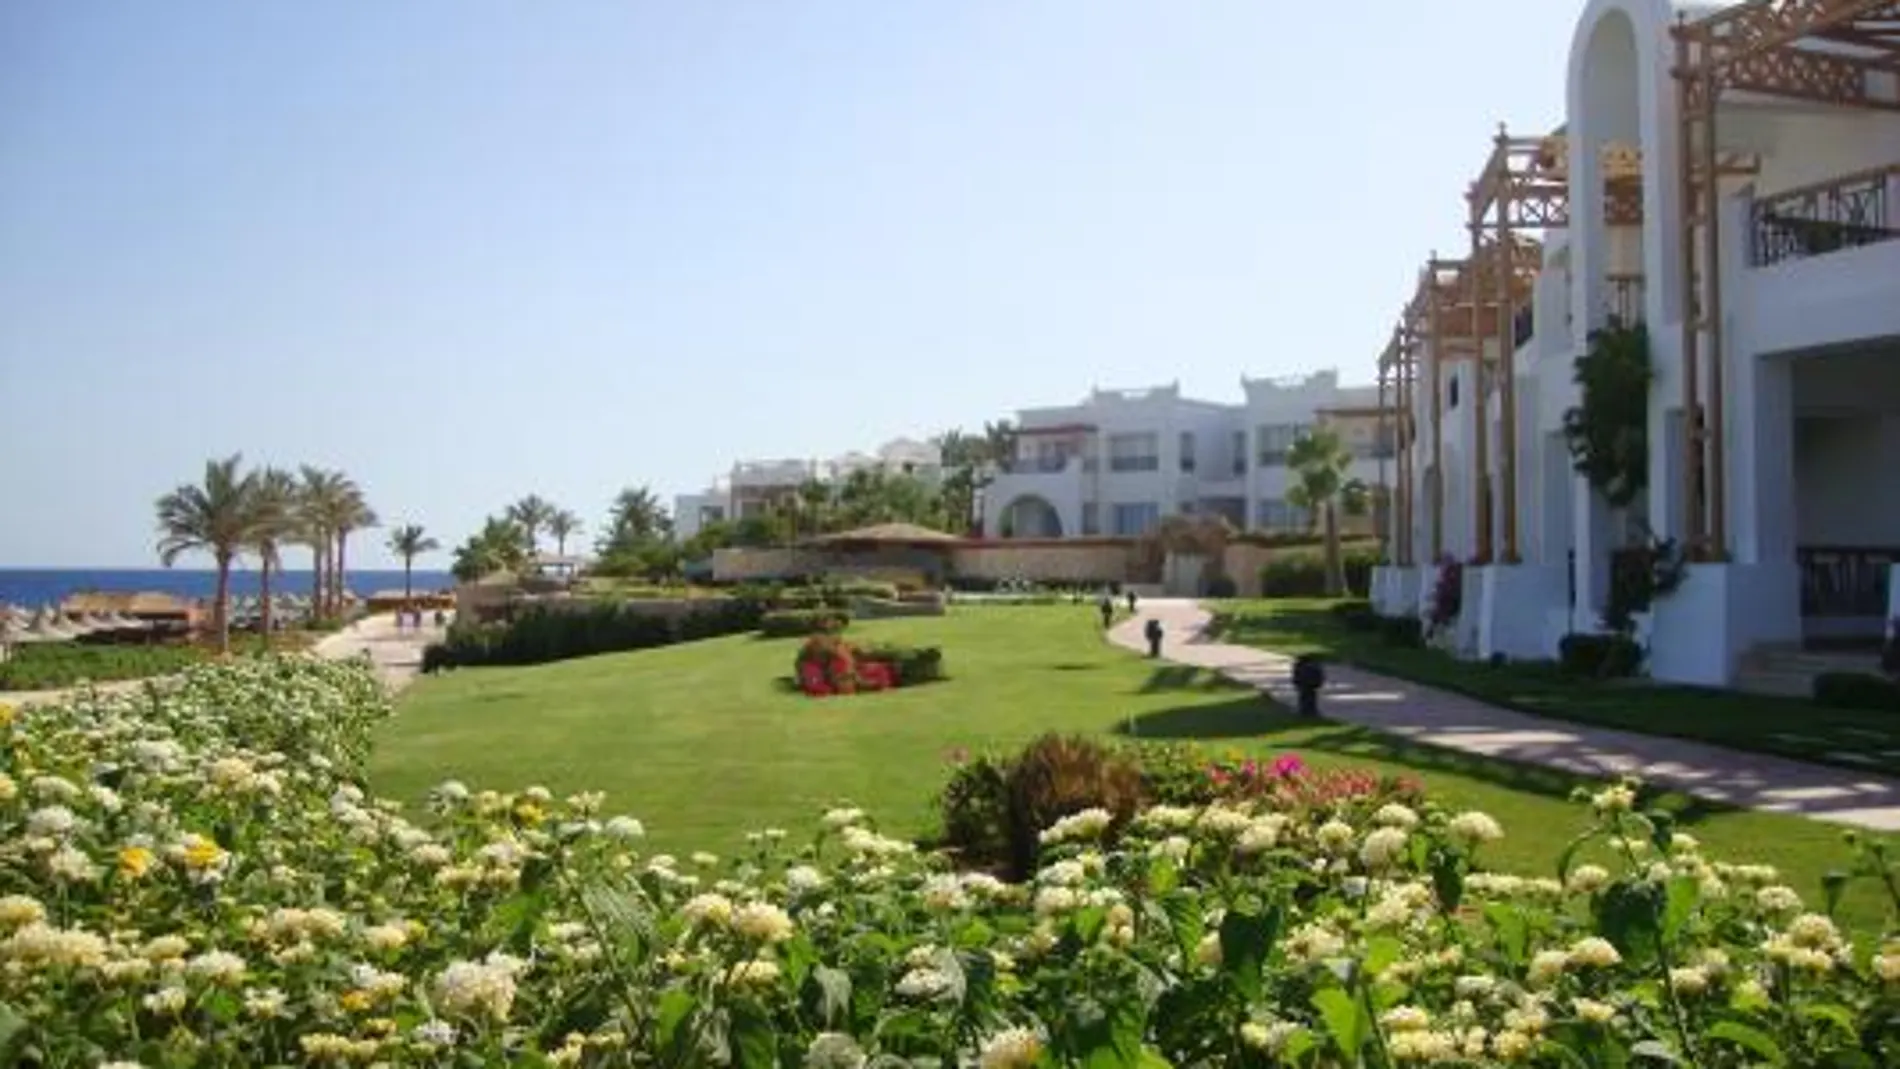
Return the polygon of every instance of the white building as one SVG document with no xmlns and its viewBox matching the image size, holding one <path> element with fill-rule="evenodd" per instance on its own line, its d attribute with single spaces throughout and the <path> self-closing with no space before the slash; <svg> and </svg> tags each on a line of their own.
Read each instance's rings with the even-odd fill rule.
<svg viewBox="0 0 1900 1069">
<path fill-rule="evenodd" d="M 1080 404 L 1019 410 L 1016 420 L 1018 456 L 987 486 L 982 500 L 985 537 L 1009 538 L 1141 535 L 1170 514 L 1219 513 L 1240 529 L 1304 530 L 1309 518 L 1287 501 L 1286 452 L 1297 438 L 1320 421 L 1335 424 L 1356 456 L 1350 476 L 1381 486 L 1393 440 L 1380 436 L 1377 387 L 1341 387 L 1336 371 L 1290 379 L 1242 380 L 1245 403 L 1228 404 L 1184 398 L 1177 385 L 1136 390 L 1093 390 Z"/>
<path fill-rule="evenodd" d="M 797 494 L 801 486 L 811 482 L 830 484 L 844 481 L 857 471 L 878 471 L 935 480 L 941 476 L 941 454 L 934 444 L 900 437 L 880 446 L 874 454 L 852 452 L 826 461 L 791 459 L 743 461 L 735 463 L 729 472 L 698 493 L 676 495 L 673 514 L 676 536 L 690 538 L 707 524 L 766 515 L 779 501 Z"/>
<path fill-rule="evenodd" d="M 1847 636 L 1877 637 L 1894 611 L 1891 570 L 1900 548 L 1900 67 L 1892 4 L 1855 0 L 1767 0 L 1680 8 L 1664 0 L 1590 0 L 1581 13 L 1569 55 L 1566 123 L 1548 137 L 1499 139 L 1467 202 L 1474 243 L 1466 256 L 1428 263 L 1381 368 L 1406 411 L 1390 538 L 1396 567 L 1380 571 L 1374 595 L 1386 611 L 1425 611 L 1439 558 L 1467 561 L 1456 641 L 1467 655 L 1552 656 L 1565 632 L 1598 630 L 1610 586 L 1611 554 L 1646 527 L 1691 549 L 1686 581 L 1639 622 L 1657 679 L 1723 685 L 1763 651 Z M 1648 392 L 1648 485 L 1630 508 L 1615 510 L 1575 472 L 1563 433 L 1564 412 L 1580 403 L 1575 363 L 1610 317 L 1646 324 L 1653 379 Z M 1499 373 L 1500 338 L 1509 340 L 1509 374 Z"/>
</svg>

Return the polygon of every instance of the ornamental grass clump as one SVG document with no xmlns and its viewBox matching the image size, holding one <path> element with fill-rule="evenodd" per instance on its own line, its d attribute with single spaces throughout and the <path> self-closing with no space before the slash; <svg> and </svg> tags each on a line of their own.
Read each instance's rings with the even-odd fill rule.
<svg viewBox="0 0 1900 1069">
<path fill-rule="evenodd" d="M 1547 877 L 1490 871 L 1486 851 L 1509 830 L 1484 813 L 1363 796 L 1287 808 L 1268 795 L 1200 805 L 1066 808 L 1037 832 L 1039 856 L 1019 882 L 955 869 L 846 804 L 818 814 L 810 836 L 763 828 L 723 856 L 648 853 L 641 823 L 598 794 L 440 785 L 421 814 L 372 797 L 359 783 L 368 730 L 390 710 L 365 666 L 259 660 L 199 670 L 153 698 L 102 697 L 0 714 L 0 1063 L 48 1066 L 624 1066 L 628 1067 L 1121 1066 L 1683 1065 L 1900 1065 L 1900 939 L 1849 934 L 1829 916 L 1843 883 L 1792 889 L 1770 868 L 1712 859 L 1626 784 L 1583 798 L 1579 847 Z M 1856 842 L 1846 878 L 1900 884 L 1881 843 Z"/>
</svg>

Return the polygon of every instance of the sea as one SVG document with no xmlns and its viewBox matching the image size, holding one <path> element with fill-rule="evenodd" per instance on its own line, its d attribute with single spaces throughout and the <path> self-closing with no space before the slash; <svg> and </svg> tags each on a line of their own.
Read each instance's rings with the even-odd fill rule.
<svg viewBox="0 0 1900 1069">
<path fill-rule="evenodd" d="M 215 595 L 216 571 L 205 569 L 0 569 L 0 603 L 32 607 L 59 602 L 73 594 L 91 591 L 120 593 L 161 592 L 184 598 L 207 599 Z M 362 596 L 404 588 L 403 570 L 348 570 L 346 583 L 349 590 Z M 306 569 L 271 573 L 272 593 L 308 594 L 312 587 L 312 573 Z M 412 573 L 412 586 L 415 591 L 447 590 L 455 585 L 449 572 L 418 569 Z M 229 589 L 234 596 L 258 594 L 260 575 L 256 570 L 232 570 Z"/>
</svg>

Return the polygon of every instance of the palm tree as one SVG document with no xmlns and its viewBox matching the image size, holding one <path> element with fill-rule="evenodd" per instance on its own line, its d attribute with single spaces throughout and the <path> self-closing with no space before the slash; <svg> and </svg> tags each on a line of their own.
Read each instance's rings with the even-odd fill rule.
<svg viewBox="0 0 1900 1069">
<path fill-rule="evenodd" d="M 299 543 L 310 547 L 313 565 L 311 612 L 316 617 L 328 617 L 329 566 L 335 543 L 333 521 L 339 511 L 345 480 L 341 473 L 306 465 L 301 467 L 297 509 Z"/>
<path fill-rule="evenodd" d="M 220 653 L 228 653 L 229 570 L 241 551 L 253 542 L 250 527 L 254 476 L 242 472 L 240 453 L 223 459 L 207 460 L 202 484 L 182 484 L 155 502 L 160 537 L 156 548 L 162 565 L 170 568 L 181 555 L 190 552 L 208 552 L 218 570 L 214 600 L 214 624 L 218 633 Z"/>
<path fill-rule="evenodd" d="M 817 535 L 825 532 L 829 525 L 832 494 L 830 486 L 817 478 L 808 478 L 797 487 L 795 493 L 796 510 L 808 535 Z M 795 538 L 799 528 L 795 525 L 794 532 Z"/>
<path fill-rule="evenodd" d="M 280 546 L 297 531 L 298 481 L 289 472 L 275 468 L 266 468 L 256 476 L 250 499 L 250 546 L 258 555 L 260 563 L 260 628 L 264 648 L 269 650 L 273 629 L 273 612 L 271 578 L 273 569 L 281 566 Z"/>
<path fill-rule="evenodd" d="M 507 516 L 520 530 L 525 538 L 527 551 L 531 555 L 538 552 L 538 536 L 541 530 L 548 526 L 549 520 L 555 510 L 551 504 L 537 494 L 529 494 L 507 508 Z"/>
<path fill-rule="evenodd" d="M 513 520 L 505 516 L 489 516 L 480 531 L 470 537 L 456 550 L 451 570 L 456 579 L 465 582 L 473 582 L 496 572 L 517 571 L 525 564 L 526 554 L 521 530 Z"/>
<path fill-rule="evenodd" d="M 557 555 L 565 557 L 565 542 L 567 538 L 576 533 L 582 528 L 582 522 L 579 516 L 569 510 L 562 508 L 553 508 L 544 520 L 549 534 L 557 540 Z"/>
<path fill-rule="evenodd" d="M 1287 463 L 1295 480 L 1287 489 L 1287 500 L 1295 506 L 1309 510 L 1319 517 L 1323 531 L 1327 594 L 1335 597 L 1344 594 L 1345 584 L 1339 538 L 1339 516 L 1342 511 L 1353 514 L 1363 511 L 1368 495 L 1364 482 L 1347 477 L 1352 457 L 1334 428 L 1322 426 L 1302 436 L 1288 450 Z"/>
<path fill-rule="evenodd" d="M 656 495 L 645 486 L 624 488 L 616 497 L 612 506 L 606 534 L 608 540 L 614 542 L 641 543 L 661 539 L 670 536 L 672 524 Z"/>
<path fill-rule="evenodd" d="M 406 524 L 398 527 L 391 531 L 387 545 L 391 552 L 400 556 L 404 565 L 404 606 L 409 608 L 412 598 L 412 577 L 413 561 L 415 557 L 438 550 L 440 546 L 437 540 L 426 536 L 424 528 L 416 524 Z"/>
<path fill-rule="evenodd" d="M 331 515 L 331 528 L 335 541 L 334 565 L 331 573 L 333 609 L 338 613 L 342 611 L 347 579 L 346 554 L 348 536 L 354 531 L 375 527 L 379 522 L 378 517 L 368 505 L 359 486 L 345 476 L 343 480 L 336 510 Z"/>
</svg>

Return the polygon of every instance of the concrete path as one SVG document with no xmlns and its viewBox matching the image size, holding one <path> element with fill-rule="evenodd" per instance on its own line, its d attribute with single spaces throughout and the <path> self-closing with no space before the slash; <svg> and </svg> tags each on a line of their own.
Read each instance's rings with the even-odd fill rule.
<svg viewBox="0 0 1900 1069">
<path fill-rule="evenodd" d="M 435 626 L 427 615 L 421 630 L 397 630 L 393 613 L 363 618 L 321 639 L 310 647 L 311 654 L 328 659 L 340 660 L 369 654 L 379 677 L 392 692 L 400 691 L 419 674 L 423 648 L 444 636 L 445 628 Z M 74 693 L 79 688 L 61 688 L 52 690 L 0 692 L 0 702 L 20 708 L 58 701 Z M 171 675 L 96 684 L 92 688 L 101 693 L 135 692 L 150 684 L 163 684 Z"/>
<path fill-rule="evenodd" d="M 1900 780 L 1851 770 L 1826 767 L 1699 742 L 1646 735 L 1532 716 L 1419 684 L 1395 680 L 1339 664 L 1329 664 L 1320 706 L 1328 719 L 1372 728 L 1421 743 L 1600 778 L 1630 774 L 1704 799 L 1757 810 L 1790 813 L 1881 831 L 1900 830 Z M 1110 630 L 1112 642 L 1146 654 L 1142 629 L 1149 618 L 1158 618 L 1165 628 L 1163 658 L 1177 663 L 1214 670 L 1233 680 L 1258 688 L 1291 707 L 1290 656 L 1212 641 L 1203 635 L 1211 615 L 1190 600 L 1158 599 L 1141 602 L 1139 613 Z"/>
<path fill-rule="evenodd" d="M 435 626 L 427 613 L 420 629 L 397 629 L 394 614 L 381 614 L 363 618 L 343 629 L 318 641 L 311 649 L 317 656 L 338 660 L 369 655 L 379 677 L 392 692 L 401 690 L 419 674 L 424 647 L 444 636 L 445 628 Z"/>
</svg>

